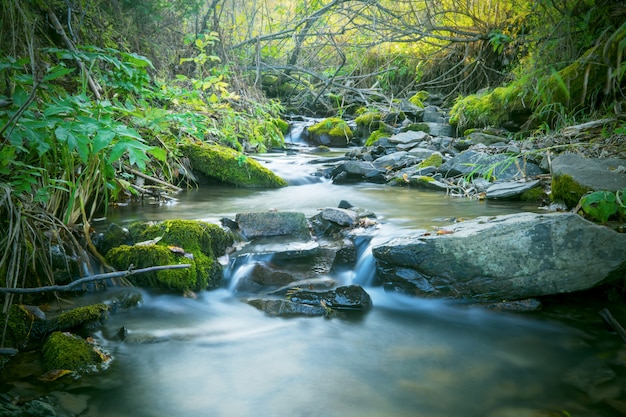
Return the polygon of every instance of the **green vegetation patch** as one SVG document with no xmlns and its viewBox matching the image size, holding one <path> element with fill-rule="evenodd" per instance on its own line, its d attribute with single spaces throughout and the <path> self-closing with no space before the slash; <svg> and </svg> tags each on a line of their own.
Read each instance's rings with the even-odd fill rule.
<svg viewBox="0 0 626 417">
<path fill-rule="evenodd" d="M 379 139 L 384 138 L 389 138 L 393 133 L 393 129 L 381 122 L 380 128 L 371 133 L 365 143 L 365 146 L 373 146 Z"/>
<path fill-rule="evenodd" d="M 101 303 L 75 308 L 63 313 L 55 319 L 55 325 L 57 330 L 67 330 L 96 323 L 99 323 L 107 318 L 109 309 L 110 309 L 108 305 Z"/>
<path fill-rule="evenodd" d="M 565 174 L 563 175 L 554 175 L 552 179 L 551 188 L 552 188 L 551 197 L 553 201 L 561 201 L 569 207 L 573 207 L 576 206 L 583 195 L 592 190 L 589 188 L 583 186 L 575 181 L 571 176 Z"/>
<path fill-rule="evenodd" d="M 44 369 L 49 370 L 62 370 L 83 371 L 91 367 L 96 366 L 103 361 L 90 344 L 81 338 L 67 333 L 57 332 L 53 332 L 48 338 L 44 344 L 42 349 Z"/>
<path fill-rule="evenodd" d="M 175 254 L 165 245 L 146 245 L 134 246 L 122 245 L 110 250 L 106 257 L 107 262 L 116 269 L 123 270 L 132 265 L 137 269 L 163 265 L 192 264 L 189 268 L 165 270 L 145 273 L 130 276 L 130 281 L 135 285 L 143 287 L 161 288 L 181 292 L 188 290 L 198 290 L 206 287 L 207 277 L 198 274 L 196 266 L 197 262 L 207 261 L 207 259 L 189 259 Z M 210 269 L 213 260 L 208 259 L 209 266 L 204 265 L 205 269 Z"/>
<path fill-rule="evenodd" d="M 381 112 L 375 111 L 368 111 L 356 117 L 355 121 L 358 126 L 371 131 L 379 129 L 380 122 L 382 118 Z"/>
<path fill-rule="evenodd" d="M 19 348 L 25 344 L 28 338 L 31 326 L 34 319 L 20 306 L 14 304 L 10 306 L 9 315 L 6 329 L 5 342 L 4 340 L 5 347 L 10 347 Z M 7 316 L 0 311 L 0 322 L 4 327 L 4 324 Z"/>
<path fill-rule="evenodd" d="M 442 165 L 443 161 L 442 155 L 439 153 L 433 153 L 427 158 L 422 161 L 417 165 L 417 169 L 433 166 L 434 167 L 439 167 Z"/>
<path fill-rule="evenodd" d="M 214 178 L 222 182 L 240 187 L 251 188 L 275 188 L 287 186 L 287 182 L 268 169 L 255 160 L 230 148 L 216 145 L 202 144 L 188 144 L 181 147 L 183 154 L 189 158 L 194 169 L 211 178 Z"/>
<path fill-rule="evenodd" d="M 107 261 L 117 269 L 126 269 L 132 263 L 137 269 L 158 265 L 191 264 L 191 268 L 167 270 L 131 276 L 133 282 L 141 286 L 163 288 L 183 292 L 187 290 L 199 291 L 208 288 L 216 288 L 220 285 L 222 277 L 222 269 L 216 258 L 223 255 L 228 247 L 233 244 L 233 237 L 219 226 L 201 221 L 174 219 L 155 224 L 137 222 L 130 225 L 129 232 L 134 242 L 158 240 L 155 244 L 130 246 L 123 245 L 113 249 L 107 253 Z"/>
<path fill-rule="evenodd" d="M 332 117 L 323 120 L 316 124 L 308 128 L 308 131 L 313 134 L 319 135 L 328 134 L 329 136 L 346 138 L 347 141 L 353 138 L 353 132 L 344 120 L 340 118 L 336 117 Z"/>
</svg>

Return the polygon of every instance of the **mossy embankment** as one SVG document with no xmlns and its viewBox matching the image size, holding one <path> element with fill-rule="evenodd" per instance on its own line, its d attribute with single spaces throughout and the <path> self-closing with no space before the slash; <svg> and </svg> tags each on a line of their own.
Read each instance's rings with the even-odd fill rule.
<svg viewBox="0 0 626 417">
<path fill-rule="evenodd" d="M 287 182 L 252 158 L 245 155 L 231 148 L 216 145 L 195 143 L 180 146 L 182 152 L 190 161 L 193 169 L 212 179 L 239 187 L 252 188 L 275 188 L 287 186 Z"/>
</svg>

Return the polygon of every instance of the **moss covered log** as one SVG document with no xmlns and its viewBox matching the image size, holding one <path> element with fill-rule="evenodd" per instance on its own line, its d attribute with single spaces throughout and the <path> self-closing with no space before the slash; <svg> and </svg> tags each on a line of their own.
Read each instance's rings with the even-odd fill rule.
<svg viewBox="0 0 626 417">
<path fill-rule="evenodd" d="M 251 188 L 276 188 L 286 186 L 287 182 L 255 160 L 230 148 L 217 145 L 201 144 L 189 144 L 181 147 L 182 152 L 190 161 L 194 169 L 210 178 L 212 178 L 224 183 L 240 187 Z"/>
</svg>

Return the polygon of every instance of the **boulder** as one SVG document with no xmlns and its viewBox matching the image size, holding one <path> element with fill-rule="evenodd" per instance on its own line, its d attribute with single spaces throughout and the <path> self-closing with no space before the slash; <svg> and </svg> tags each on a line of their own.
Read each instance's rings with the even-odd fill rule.
<svg viewBox="0 0 626 417">
<path fill-rule="evenodd" d="M 384 169 L 395 170 L 409 166 L 418 162 L 417 158 L 409 155 L 406 151 L 399 151 L 386 155 L 382 156 L 373 161 L 374 167 L 378 169 Z"/>
<path fill-rule="evenodd" d="M 352 210 L 348 209 L 336 208 L 331 207 L 327 207 L 322 210 L 321 215 L 322 219 L 335 223 L 341 226 L 345 226 L 350 227 L 355 225 L 358 220 L 358 216 L 356 212 Z"/>
<path fill-rule="evenodd" d="M 533 180 L 531 181 L 511 181 L 493 184 L 488 187 L 486 191 L 486 199 L 509 199 L 518 196 L 540 184 L 540 180 Z"/>
<path fill-rule="evenodd" d="M 575 154 L 563 154 L 552 160 L 552 195 L 555 200 L 561 200 L 570 207 L 574 207 L 585 193 L 592 191 L 609 191 L 613 192 L 626 188 L 626 160 L 617 158 L 588 158 Z"/>
<path fill-rule="evenodd" d="M 458 155 L 448 160 L 440 166 L 439 171 L 444 175 L 451 177 L 460 175 L 465 176 L 471 176 L 494 177 L 499 180 L 506 181 L 535 176 L 543 173 L 537 164 L 522 161 L 517 158 L 502 154 L 498 154 L 492 155 L 487 153 L 471 150 L 467 150 L 462 152 Z"/>
<path fill-rule="evenodd" d="M 240 213 L 236 214 L 235 220 L 244 236 L 249 239 L 260 237 L 264 237 L 288 235 L 294 236 L 306 240 L 311 238 L 306 217 L 302 212 L 284 212 L 268 211 L 266 212 L 254 212 Z"/>
<path fill-rule="evenodd" d="M 398 238 L 372 248 L 379 275 L 388 287 L 403 289 L 417 295 L 494 301 L 523 299 L 546 295 L 584 290 L 623 276 L 626 269 L 626 235 L 588 221 L 573 213 L 560 213 L 544 214 L 522 213 L 495 217 L 483 217 L 444 228 L 437 235 Z M 399 280 L 403 285 L 396 285 Z"/>
<path fill-rule="evenodd" d="M 331 175 L 333 182 L 337 183 L 358 182 L 363 180 L 365 176 L 373 171 L 378 171 L 371 162 L 359 161 L 348 161 L 338 165 L 332 170 Z"/>
</svg>

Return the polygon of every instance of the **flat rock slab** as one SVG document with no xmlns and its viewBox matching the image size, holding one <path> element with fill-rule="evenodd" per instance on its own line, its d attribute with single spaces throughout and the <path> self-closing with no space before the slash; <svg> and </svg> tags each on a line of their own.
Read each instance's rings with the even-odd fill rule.
<svg viewBox="0 0 626 417">
<path fill-rule="evenodd" d="M 592 223 L 573 213 L 560 213 L 544 214 L 522 213 L 503 216 L 483 217 L 444 228 L 445 234 L 394 239 L 373 249 L 379 275 L 389 286 L 401 288 L 417 295 L 482 300 L 516 300 L 546 295 L 584 290 L 623 276 L 626 271 L 626 234 L 620 234 L 609 228 Z M 404 287 L 395 283 L 403 281 L 403 275 L 411 280 L 404 280 Z"/>
<path fill-rule="evenodd" d="M 512 181 L 494 184 L 488 187 L 486 191 L 486 198 L 491 199 L 503 199 L 515 197 L 537 186 L 541 182 L 538 180 L 534 180 L 530 181 Z"/>
<path fill-rule="evenodd" d="M 439 168 L 439 172 L 448 177 L 460 175 L 464 176 L 487 177 L 494 177 L 499 180 L 506 181 L 535 176 L 543 173 L 540 168 L 536 164 L 529 162 L 525 162 L 518 158 L 513 158 L 507 155 L 501 154 L 489 154 L 472 150 L 466 150 L 445 162 Z"/>
<path fill-rule="evenodd" d="M 408 132 L 403 132 L 395 134 L 388 138 L 388 141 L 393 144 L 398 144 L 419 143 L 425 139 L 429 136 L 426 132 L 418 131 L 406 131 Z"/>
<path fill-rule="evenodd" d="M 248 213 L 237 213 L 235 220 L 244 236 L 249 239 L 260 237 L 264 237 L 290 235 L 309 240 L 310 236 L 311 238 L 306 217 L 302 212 L 250 212 Z"/>
</svg>

